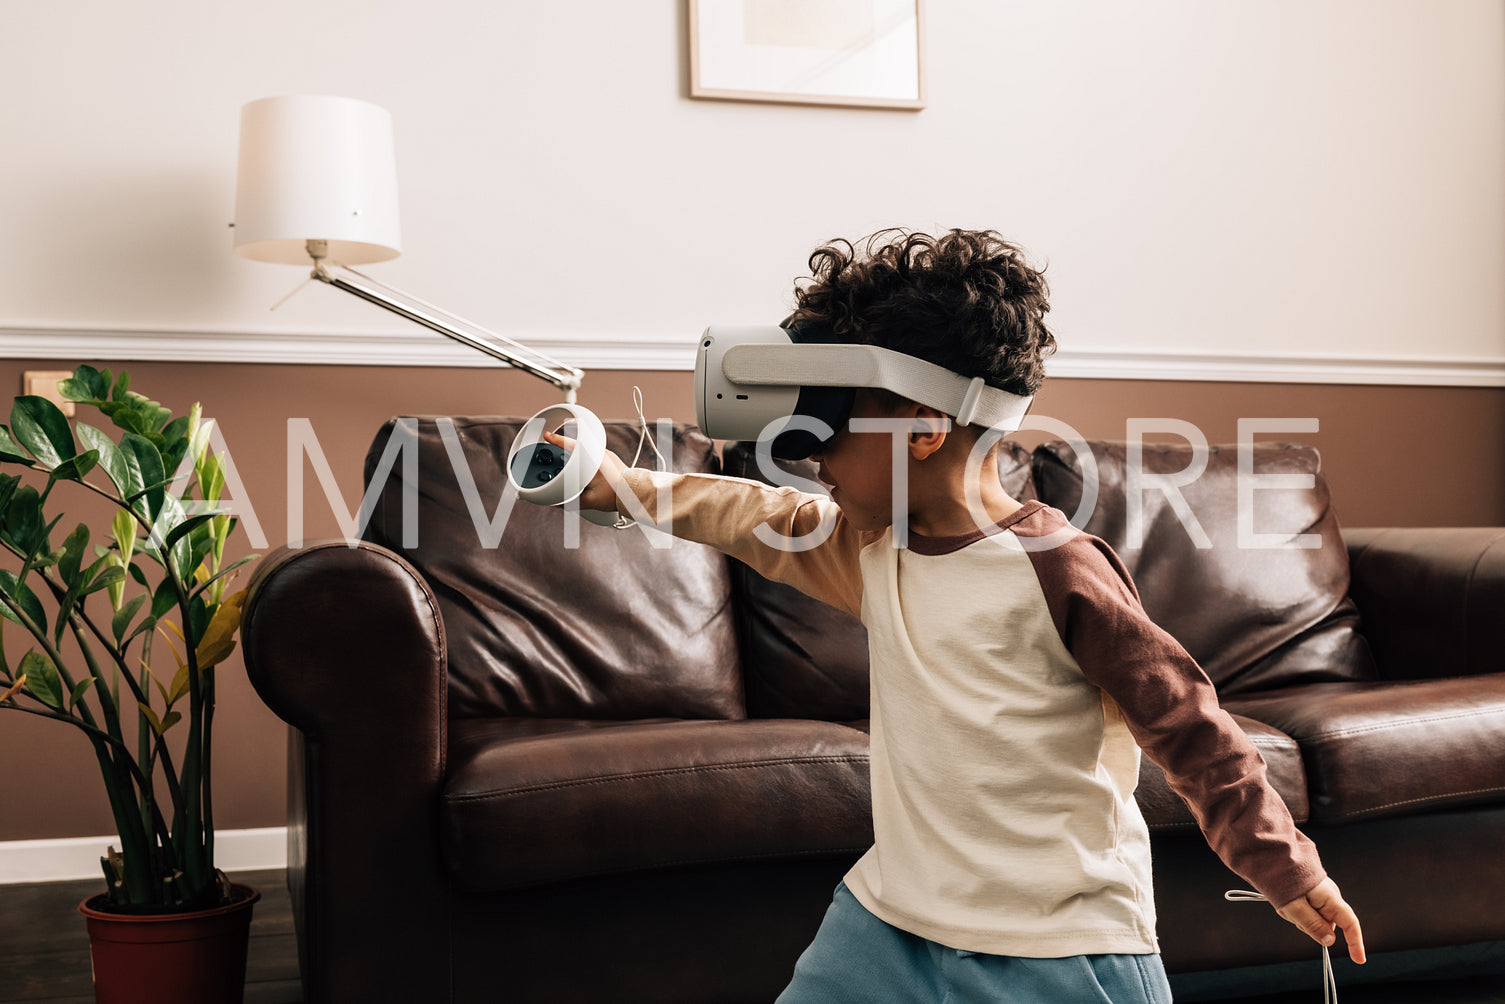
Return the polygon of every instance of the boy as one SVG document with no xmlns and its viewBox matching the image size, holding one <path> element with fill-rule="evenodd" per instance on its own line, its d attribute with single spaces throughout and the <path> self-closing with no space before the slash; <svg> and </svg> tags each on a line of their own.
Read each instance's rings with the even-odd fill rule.
<svg viewBox="0 0 1505 1004">
<path fill-rule="evenodd" d="M 1218 703 L 1211 683 L 1181 646 L 1146 618 L 1126 570 L 1103 542 L 1075 530 L 1057 510 L 1012 499 L 999 484 L 996 450 L 988 450 L 980 473 L 967 462 L 986 430 L 954 426 L 947 415 L 882 390 L 858 390 L 848 425 L 814 448 L 831 499 L 734 479 L 630 469 L 611 454 L 581 500 L 582 508 L 616 509 L 618 496 L 635 497 L 653 520 L 862 618 L 870 644 L 874 845 L 849 872 L 779 1002 L 1007 1001 L 1170 1001 L 1155 935 L 1148 832 L 1133 797 L 1143 747 L 1192 807 L 1212 847 L 1290 921 L 1326 946 L 1340 926 L 1355 963 L 1365 959 L 1359 923 L 1265 777 L 1265 763 Z M 815 251 L 791 321 L 828 328 L 840 340 L 893 348 L 1019 395 L 1034 394 L 1055 341 L 1042 320 L 1048 308 L 1045 278 L 993 232 L 954 231 L 940 237 L 891 231 L 873 235 L 859 249 L 840 241 Z M 788 539 L 821 540 L 811 548 L 779 547 L 767 528 Z M 666 482 L 671 512 L 656 511 L 659 486 Z"/>
</svg>

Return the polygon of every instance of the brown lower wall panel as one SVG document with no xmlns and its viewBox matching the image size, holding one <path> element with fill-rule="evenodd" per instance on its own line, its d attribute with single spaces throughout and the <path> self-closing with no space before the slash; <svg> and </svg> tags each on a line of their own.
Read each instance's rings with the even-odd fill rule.
<svg viewBox="0 0 1505 1004">
<path fill-rule="evenodd" d="M 1319 446 L 1339 516 L 1346 525 L 1505 525 L 1505 389 L 1058 379 L 1040 393 L 1034 412 L 1065 423 L 1090 438 L 1125 438 L 1129 419 L 1169 418 L 1192 424 L 1210 443 L 1234 442 L 1239 418 L 1317 419 L 1317 434 L 1261 437 L 1299 439 Z M 220 424 L 258 521 L 272 547 L 288 538 L 288 421 L 306 418 L 339 483 L 347 511 L 359 502 L 362 458 L 372 434 L 387 417 L 398 414 L 529 414 L 559 399 L 553 388 L 517 372 L 494 369 L 95 362 L 98 366 L 131 371 L 134 387 L 181 413 L 197 399 Z M 113 829 L 89 746 L 66 727 L 10 712 L 0 712 L 0 840 L 96 835 Z M 216 732 L 216 819 L 226 829 L 282 825 L 285 809 L 283 726 L 257 701 L 237 655 L 222 666 Z M 632 415 L 631 387 L 642 386 L 647 416 L 694 420 L 690 373 L 601 371 L 589 374 L 579 400 L 606 418 Z M 307 538 L 338 535 L 338 525 L 311 466 L 305 460 L 304 527 Z M 25 369 L 70 370 L 73 361 L 0 361 L 0 388 L 19 394 Z M 1176 436 L 1147 433 L 1146 439 L 1174 440 Z M 1027 443 L 1047 437 L 1029 432 Z M 238 554 L 251 551 L 242 538 Z"/>
</svg>

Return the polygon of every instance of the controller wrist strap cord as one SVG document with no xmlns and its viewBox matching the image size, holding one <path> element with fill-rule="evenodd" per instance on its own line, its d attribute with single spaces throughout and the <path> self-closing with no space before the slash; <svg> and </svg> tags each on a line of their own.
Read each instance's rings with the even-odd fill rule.
<svg viewBox="0 0 1505 1004">
<path fill-rule="evenodd" d="M 632 389 L 633 404 L 639 421 L 640 434 L 635 453 L 628 467 L 637 467 L 642 456 L 645 444 L 650 448 L 657 459 L 656 471 L 667 471 L 668 463 L 650 433 L 649 426 L 644 411 L 643 396 L 640 387 L 635 385 Z M 625 514 L 619 513 L 616 523 L 610 524 L 614 529 L 624 529 L 635 525 L 636 521 Z"/>
<path fill-rule="evenodd" d="M 1331 960 L 1329 948 L 1322 945 L 1324 1004 L 1337 1004 L 1338 1000 L 1336 979 Z M 1224 893 L 1225 900 L 1232 902 L 1269 902 L 1267 898 L 1259 893 L 1247 890 L 1230 890 Z"/>
</svg>

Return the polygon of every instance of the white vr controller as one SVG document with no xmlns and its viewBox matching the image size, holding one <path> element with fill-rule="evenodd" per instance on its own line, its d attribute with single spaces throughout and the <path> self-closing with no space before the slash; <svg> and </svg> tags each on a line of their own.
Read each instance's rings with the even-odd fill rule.
<svg viewBox="0 0 1505 1004">
<path fill-rule="evenodd" d="M 519 497 L 531 503 L 546 506 L 563 506 L 577 500 L 600 469 L 606 450 L 606 432 L 600 419 L 586 408 L 573 404 L 560 404 L 543 409 L 530 418 L 514 440 L 507 459 L 507 477 Z M 574 425 L 575 450 L 567 451 L 547 441 L 544 432 L 557 433 L 572 421 Z M 619 518 L 616 512 L 581 510 L 580 515 L 592 523 L 605 526 L 614 525 Z"/>
</svg>

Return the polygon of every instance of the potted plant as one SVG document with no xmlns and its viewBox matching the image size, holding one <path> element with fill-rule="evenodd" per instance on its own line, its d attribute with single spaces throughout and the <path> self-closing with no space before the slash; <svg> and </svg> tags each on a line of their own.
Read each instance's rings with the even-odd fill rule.
<svg viewBox="0 0 1505 1004">
<path fill-rule="evenodd" d="M 68 417 L 39 395 L 15 398 L 8 426 L 0 426 L 0 708 L 51 719 L 75 728 L 94 748 L 121 843 L 102 858 L 106 890 L 80 906 L 90 929 L 97 1001 L 240 1001 L 250 913 L 258 892 L 229 882 L 215 866 L 211 757 L 216 666 L 233 651 L 243 594 L 226 591 L 236 569 L 252 558 L 225 563 L 225 544 L 237 521 L 220 507 L 224 458 L 209 449 L 210 428 L 197 404 L 182 418 L 131 389 L 129 377 L 81 365 L 58 389 L 81 410 L 93 409 L 116 434 Z M 66 528 L 61 501 L 71 496 L 104 516 Z M 230 972 L 205 975 L 216 960 Z"/>
</svg>

